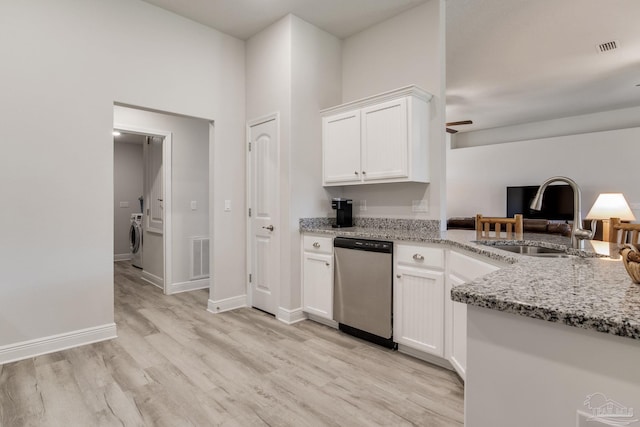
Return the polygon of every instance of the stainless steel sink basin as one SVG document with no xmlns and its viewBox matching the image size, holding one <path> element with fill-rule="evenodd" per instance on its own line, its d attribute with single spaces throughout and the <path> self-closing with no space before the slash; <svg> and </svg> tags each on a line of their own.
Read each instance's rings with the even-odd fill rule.
<svg viewBox="0 0 640 427">
<path fill-rule="evenodd" d="M 525 255 L 538 257 L 561 258 L 567 258 L 572 255 L 567 254 L 565 250 L 555 249 L 544 247 L 539 246 L 517 245 L 499 245 L 485 244 L 486 246 L 490 246 L 498 249 L 508 251 L 514 253 Z"/>
</svg>

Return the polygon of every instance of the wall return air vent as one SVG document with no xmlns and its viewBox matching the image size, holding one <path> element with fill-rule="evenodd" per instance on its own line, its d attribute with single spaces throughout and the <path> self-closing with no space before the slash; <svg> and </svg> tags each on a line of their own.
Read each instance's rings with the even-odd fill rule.
<svg viewBox="0 0 640 427">
<path fill-rule="evenodd" d="M 611 51 L 619 48 L 620 44 L 618 40 L 614 40 L 606 42 L 597 45 L 597 48 L 598 52 L 602 53 Z"/>
</svg>

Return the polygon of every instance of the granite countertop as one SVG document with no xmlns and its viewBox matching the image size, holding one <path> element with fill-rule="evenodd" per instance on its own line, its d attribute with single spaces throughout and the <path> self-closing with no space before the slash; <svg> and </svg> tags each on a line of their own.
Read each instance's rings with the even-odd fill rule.
<svg viewBox="0 0 640 427">
<path fill-rule="evenodd" d="M 378 222 L 356 223 L 356 227 L 333 229 L 327 221 L 304 219 L 300 225 L 300 231 L 339 236 L 441 244 L 490 258 L 506 265 L 501 269 L 468 283 L 454 287 L 451 292 L 452 300 L 476 306 L 635 339 L 640 339 L 640 286 L 633 283 L 625 271 L 616 246 L 600 242 L 586 242 L 583 250 L 570 249 L 570 238 L 557 235 L 525 233 L 522 240 L 495 240 L 484 242 L 495 246 L 486 246 L 477 241 L 475 231 L 467 230 L 439 231 L 439 223 L 431 224 L 425 221 L 413 228 L 411 223 L 403 224 Z M 516 254 L 498 249 L 503 244 L 537 245 L 564 250 L 571 256 L 566 258 L 539 258 Z M 597 252 L 612 253 L 613 257 L 604 257 Z"/>
</svg>

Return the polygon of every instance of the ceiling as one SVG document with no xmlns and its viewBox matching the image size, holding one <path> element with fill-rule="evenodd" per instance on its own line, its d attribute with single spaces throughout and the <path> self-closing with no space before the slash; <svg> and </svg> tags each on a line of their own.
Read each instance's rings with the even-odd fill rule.
<svg viewBox="0 0 640 427">
<path fill-rule="evenodd" d="M 147 2 L 238 38 L 245 40 L 290 13 L 295 15 L 340 38 L 345 38 L 377 23 L 385 20 L 428 0 L 187 0 L 143 0 Z"/>
<path fill-rule="evenodd" d="M 461 132 L 565 117 L 636 106 L 640 106 L 640 60 L 640 0 L 447 0 L 447 121 L 473 120 L 473 125 L 455 127 Z M 596 45 L 618 39 L 620 48 L 599 54 Z"/>
<path fill-rule="evenodd" d="M 461 132 L 492 128 L 636 106 L 640 106 L 640 68 L 640 0 L 446 0 L 447 30 L 447 121 L 473 120 L 474 124 L 455 128 Z M 143 0 L 241 39 L 248 38 L 287 14 L 292 13 L 342 39 L 429 0 Z M 621 47 L 605 53 L 599 53 L 596 45 L 616 39 Z"/>
</svg>

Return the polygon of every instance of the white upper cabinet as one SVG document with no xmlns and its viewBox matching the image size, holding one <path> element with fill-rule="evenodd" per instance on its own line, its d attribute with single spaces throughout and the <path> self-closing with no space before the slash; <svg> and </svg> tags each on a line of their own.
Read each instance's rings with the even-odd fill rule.
<svg viewBox="0 0 640 427">
<path fill-rule="evenodd" d="M 330 162 L 324 161 L 324 180 L 327 186 L 335 183 L 356 182 L 360 180 L 361 160 L 361 154 L 360 141 L 361 137 L 360 126 L 361 117 L 359 109 L 323 118 L 323 143 L 324 157 L 332 159 Z"/>
<path fill-rule="evenodd" d="M 335 107 L 323 110 L 323 186 L 350 185 L 373 183 L 404 182 L 429 182 L 428 161 L 429 102 L 432 96 L 414 85 Z"/>
</svg>

